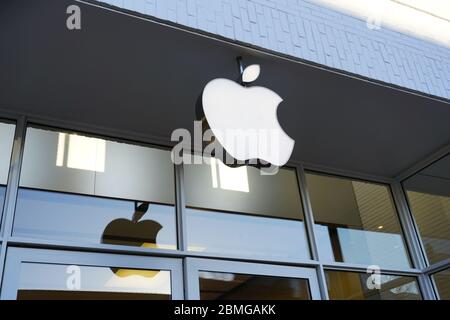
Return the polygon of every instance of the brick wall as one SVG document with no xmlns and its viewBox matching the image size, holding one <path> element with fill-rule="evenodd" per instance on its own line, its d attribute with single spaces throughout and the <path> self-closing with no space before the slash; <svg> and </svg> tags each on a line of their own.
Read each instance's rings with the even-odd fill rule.
<svg viewBox="0 0 450 320">
<path fill-rule="evenodd" d="M 331 67 L 407 88 L 450 99 L 450 48 L 445 47 L 384 28 L 377 30 L 369 29 L 364 21 L 319 5 L 312 0 L 97 0 L 116 6 L 226 37 L 296 57 L 305 59 Z"/>
</svg>

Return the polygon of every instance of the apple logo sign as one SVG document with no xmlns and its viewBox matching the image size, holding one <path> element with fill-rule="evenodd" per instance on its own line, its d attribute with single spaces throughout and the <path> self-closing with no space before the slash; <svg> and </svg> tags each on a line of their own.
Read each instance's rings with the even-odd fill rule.
<svg viewBox="0 0 450 320">
<path fill-rule="evenodd" d="M 228 154 L 238 161 L 246 161 L 254 159 L 265 161 L 276 166 L 282 166 L 288 162 L 293 150 L 295 141 L 285 133 L 278 121 L 277 114 L 277 107 L 283 100 L 279 95 L 268 88 L 248 85 L 259 77 L 260 71 L 260 66 L 255 64 L 247 67 L 242 73 L 242 84 L 223 78 L 214 79 L 205 86 L 201 99 L 204 115 L 212 133 Z"/>
</svg>

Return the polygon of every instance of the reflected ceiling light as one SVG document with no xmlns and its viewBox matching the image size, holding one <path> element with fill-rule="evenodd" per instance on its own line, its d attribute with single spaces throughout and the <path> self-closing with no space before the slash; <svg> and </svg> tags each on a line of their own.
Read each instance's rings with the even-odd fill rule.
<svg viewBox="0 0 450 320">
<path fill-rule="evenodd" d="M 380 230 L 384 228 L 384 227 L 385 226 L 381 225 L 376 228 L 379 230 Z"/>
<path fill-rule="evenodd" d="M 215 158 L 211 158 L 211 164 L 212 187 L 215 188 L 220 188 L 224 190 L 236 191 L 249 193 L 249 188 L 247 167 L 245 166 L 234 168 L 228 167 L 221 161 Z"/>
<path fill-rule="evenodd" d="M 104 172 L 105 168 L 105 162 L 106 140 L 82 136 L 74 134 L 59 133 L 57 149 L 56 166 L 77 169 L 100 172 Z"/>
<path fill-rule="evenodd" d="M 200 271 L 199 274 L 199 278 L 206 279 L 207 279 L 230 282 L 235 280 L 235 275 L 231 273 L 214 272 Z"/>
<path fill-rule="evenodd" d="M 188 247 L 188 251 L 199 252 L 203 252 L 207 249 L 206 248 L 202 246 L 190 245 Z"/>
<path fill-rule="evenodd" d="M 317 2 L 328 6 L 339 11 L 347 13 L 367 21 L 369 26 L 378 23 L 381 28 L 386 27 L 399 31 L 403 33 L 418 37 L 450 47 L 450 1 L 446 0 L 342 0 L 314 0 Z"/>
</svg>

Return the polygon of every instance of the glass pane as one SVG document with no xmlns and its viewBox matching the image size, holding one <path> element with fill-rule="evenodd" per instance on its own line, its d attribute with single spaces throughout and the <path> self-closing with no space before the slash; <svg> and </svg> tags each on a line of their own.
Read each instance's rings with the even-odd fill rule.
<svg viewBox="0 0 450 320">
<path fill-rule="evenodd" d="M 450 300 L 450 269 L 446 269 L 446 270 L 440 272 L 433 275 L 433 278 L 436 285 L 437 291 L 438 289 L 439 298 L 442 300 Z"/>
<path fill-rule="evenodd" d="M 176 249 L 176 230 L 174 198 L 174 170 L 169 151 L 122 143 L 70 133 L 59 132 L 37 128 L 28 128 L 27 132 L 13 234 L 19 236 L 59 240 L 66 240 L 108 244 L 138 246 L 155 248 Z"/>
<path fill-rule="evenodd" d="M 0 219 L 1 217 L 1 213 L 3 209 L 4 203 L 6 192 L 6 187 L 0 185 Z M 1 222 L 1 218 L 0 220 Z"/>
<path fill-rule="evenodd" d="M 210 163 L 185 165 L 185 187 L 187 206 L 186 214 L 187 226 L 188 249 L 192 251 L 212 252 L 231 255 L 271 258 L 294 258 L 309 259 L 310 257 L 303 219 L 303 213 L 295 170 L 287 169 L 282 169 L 275 175 L 261 175 L 260 170 L 253 167 L 230 168 L 217 160 L 213 159 Z"/>
<path fill-rule="evenodd" d="M 20 278 L 17 299 L 22 300 L 32 300 L 37 299 L 42 300 L 49 299 L 53 300 L 102 299 L 108 300 L 117 299 L 167 300 L 171 299 L 171 284 L 170 271 L 150 270 L 144 270 L 120 268 L 98 267 L 54 264 L 22 263 L 20 269 Z"/>
<path fill-rule="evenodd" d="M 411 210 L 420 233 L 428 259 L 431 264 L 450 258 L 450 154 L 442 159 L 405 181 L 404 185 Z"/>
<path fill-rule="evenodd" d="M 25 187 L 65 192 L 129 199 L 168 204 L 174 204 L 174 170 L 169 151 L 90 137 L 74 133 L 60 132 L 31 127 L 27 129 L 27 133 L 20 182 L 20 187 Z"/>
<path fill-rule="evenodd" d="M 0 122 L 0 185 L 6 185 L 7 183 L 8 174 L 10 165 L 11 155 L 14 138 L 15 129 L 15 125 L 10 123 L 6 123 Z"/>
<path fill-rule="evenodd" d="M 310 195 L 315 221 L 315 231 L 317 236 L 320 260 L 370 265 L 374 264 L 387 268 L 407 268 L 411 266 L 398 220 L 396 211 L 388 187 L 381 185 L 316 174 L 307 174 L 308 190 Z"/>
<path fill-rule="evenodd" d="M 176 249 L 176 233 L 175 210 L 173 206 L 150 203 L 101 198 L 43 191 L 19 188 L 13 232 L 14 236 L 31 237 L 56 240 L 71 240 L 94 243 L 137 246 L 151 248 Z"/>
<path fill-rule="evenodd" d="M 304 279 L 264 276 L 240 274 L 211 272 L 203 271 L 199 272 L 200 290 L 200 299 L 203 300 L 311 300 L 308 280 Z"/>
<path fill-rule="evenodd" d="M 329 296 L 331 300 L 421 300 L 421 296 L 418 285 L 415 278 L 411 277 L 387 275 L 375 275 L 377 280 L 370 279 L 374 276 L 364 273 L 337 271 L 325 271 Z"/>
<path fill-rule="evenodd" d="M 13 143 L 15 130 L 15 125 L 13 124 L 0 122 L 0 223 L 2 219 L 2 212 L 3 210 L 6 191 L 6 188 L 9 170 L 12 150 Z"/>
</svg>

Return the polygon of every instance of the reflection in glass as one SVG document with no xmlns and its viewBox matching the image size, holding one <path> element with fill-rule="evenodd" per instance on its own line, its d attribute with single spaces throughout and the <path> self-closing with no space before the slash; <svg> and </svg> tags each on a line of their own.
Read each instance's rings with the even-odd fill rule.
<svg viewBox="0 0 450 320">
<path fill-rule="evenodd" d="M 316 174 L 307 174 L 308 189 L 310 196 L 316 225 L 315 226 L 320 259 L 326 261 L 346 262 L 358 264 L 379 265 L 385 268 L 407 268 L 411 266 L 398 220 L 396 211 L 387 186 Z"/>
<path fill-rule="evenodd" d="M 174 168 L 169 151 L 82 135 L 77 133 L 63 132 L 37 127 L 28 127 L 27 130 L 13 233 L 18 236 L 58 240 L 63 240 L 169 249 L 176 249 L 176 236 L 174 182 Z"/>
<path fill-rule="evenodd" d="M 211 177 L 212 187 L 216 189 L 220 188 L 224 190 L 228 190 L 244 192 L 249 192 L 248 174 L 248 170 L 245 166 L 234 168 L 229 167 L 219 160 L 214 159 L 216 158 L 211 158 Z"/>
<path fill-rule="evenodd" d="M 150 203 L 138 203 L 131 201 L 110 199 L 34 190 L 21 188 L 19 190 L 13 232 L 15 236 L 49 239 L 136 246 L 167 249 L 176 249 L 176 233 L 175 210 L 173 206 Z"/>
<path fill-rule="evenodd" d="M 174 205 L 174 170 L 169 151 L 137 145 L 90 137 L 74 133 L 59 132 L 40 128 L 30 127 L 27 130 L 20 181 L 20 186 L 23 187 L 89 195 L 154 202 Z"/>
<path fill-rule="evenodd" d="M 139 204 L 135 204 L 135 212 L 130 220 L 122 218 L 117 219 L 110 222 L 105 229 L 102 236 L 102 243 L 110 244 L 125 245 L 139 246 L 155 244 L 158 243 L 156 239 L 159 232 L 164 226 L 153 220 L 139 220 L 147 213 L 150 204 L 146 202 Z"/>
<path fill-rule="evenodd" d="M 208 163 L 185 165 L 184 171 L 187 208 L 186 213 L 188 250 L 192 251 L 211 252 L 235 256 L 267 257 L 281 259 L 310 259 L 309 251 L 303 218 L 303 214 L 295 169 L 281 169 L 276 175 L 261 175 L 260 171 L 253 167 L 245 167 L 231 168 L 226 166 L 218 160 L 214 159 Z"/>
<path fill-rule="evenodd" d="M 105 159 L 106 141 L 101 139 L 82 136 L 76 134 L 58 133 L 58 141 L 56 159 L 56 166 L 92 171 L 103 172 L 105 171 Z"/>
<path fill-rule="evenodd" d="M 310 300 L 309 284 L 307 279 L 289 278 L 227 273 L 208 272 L 203 271 L 199 272 L 200 300 Z"/>
<path fill-rule="evenodd" d="M 130 269 L 53 264 L 27 263 L 22 263 L 20 270 L 19 288 L 17 298 L 21 300 L 45 299 L 58 300 L 94 299 L 111 300 L 116 299 L 167 300 L 171 299 L 171 286 L 170 271 Z"/>
<path fill-rule="evenodd" d="M 2 214 L 4 203 L 9 169 L 13 143 L 15 130 L 15 125 L 10 123 L 6 123 L 0 122 L 0 223 L 2 220 Z"/>
<path fill-rule="evenodd" d="M 289 258 L 308 259 L 310 258 L 307 246 L 304 223 L 300 221 L 226 213 L 192 209 L 186 209 L 187 225 L 188 250 L 192 251 L 220 253 L 226 255 L 238 256 L 267 257 L 275 259 Z"/>
<path fill-rule="evenodd" d="M 0 122 L 0 185 L 6 185 L 7 181 L 13 144 L 15 129 L 15 124 Z"/>
<path fill-rule="evenodd" d="M 446 270 L 440 272 L 433 275 L 433 277 L 439 297 L 442 300 L 450 300 L 450 269 L 446 269 Z"/>
<path fill-rule="evenodd" d="M 419 230 L 428 259 L 431 264 L 450 258 L 450 154 L 405 181 L 404 186 L 412 213 Z"/>
<path fill-rule="evenodd" d="M 325 271 L 329 296 L 331 300 L 421 300 L 421 296 L 418 285 L 415 278 L 411 277 L 387 275 L 379 275 L 379 289 L 372 285 L 368 285 L 368 282 L 372 284 L 378 280 L 368 279 L 371 275 L 364 273 L 337 271 Z"/>
<path fill-rule="evenodd" d="M 6 187 L 1 185 L 0 186 L 0 222 L 1 220 L 1 214 L 3 209 L 4 203 L 6 192 Z"/>
</svg>

